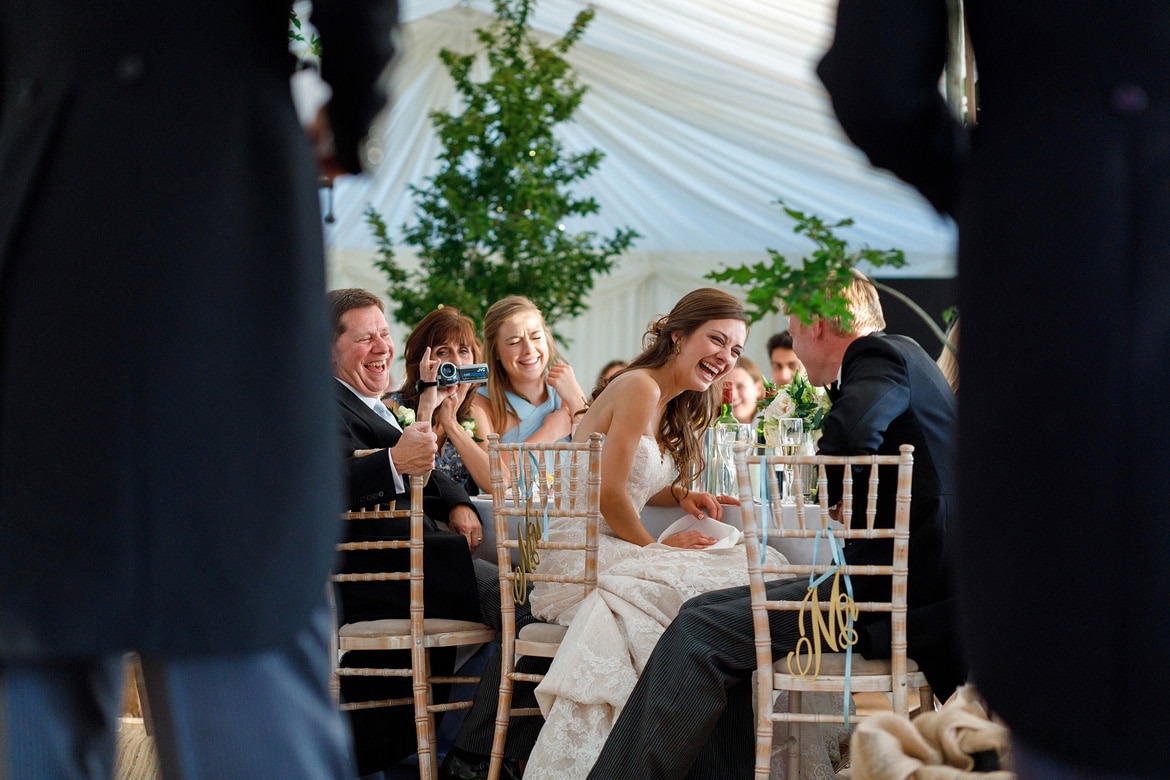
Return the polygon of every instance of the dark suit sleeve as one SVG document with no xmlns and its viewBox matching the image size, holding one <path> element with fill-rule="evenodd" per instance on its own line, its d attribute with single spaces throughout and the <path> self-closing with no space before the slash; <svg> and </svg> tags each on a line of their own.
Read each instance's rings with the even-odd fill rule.
<svg viewBox="0 0 1170 780">
<path fill-rule="evenodd" d="M 332 95 L 328 109 L 338 160 L 343 167 L 353 173 L 361 172 L 359 145 L 366 136 L 372 122 L 388 99 L 379 80 L 395 52 L 391 36 L 398 19 L 397 0 L 314 0 L 311 19 L 322 38 L 321 75 L 331 85 Z"/>
<path fill-rule="evenodd" d="M 451 509 L 465 503 L 475 509 L 465 488 L 453 480 L 446 474 L 435 469 L 425 489 L 424 502 L 424 511 L 427 516 L 440 521 L 447 522 Z"/>
<path fill-rule="evenodd" d="M 840 455 L 877 453 L 884 440 L 884 435 L 891 423 L 909 408 L 910 388 L 907 367 L 894 350 L 882 344 L 879 337 L 856 340 L 850 347 L 845 361 L 840 393 L 825 421 L 822 438 L 818 441 L 818 448 L 823 454 Z"/>
<path fill-rule="evenodd" d="M 829 92 L 835 112 L 846 134 L 868 157 L 873 165 L 889 170 L 918 189 L 939 212 L 953 214 L 956 204 L 959 174 L 966 152 L 966 133 L 952 117 L 938 87 L 946 56 L 947 12 L 945 0 L 840 0 L 834 42 L 816 70 Z"/>
<path fill-rule="evenodd" d="M 379 451 L 364 457 L 354 457 L 350 454 L 356 447 L 350 447 L 346 452 L 346 460 L 349 509 L 355 509 L 382 504 L 389 504 L 399 499 L 409 501 L 407 493 L 397 494 L 394 487 L 393 473 L 387 451 Z M 424 511 L 427 516 L 435 520 L 446 522 L 451 509 L 457 505 L 464 504 L 474 507 L 466 490 L 443 473 L 435 469 L 424 491 Z"/>
<path fill-rule="evenodd" d="M 346 458 L 348 492 L 347 496 L 349 509 L 357 509 L 391 503 L 401 497 L 408 497 L 406 493 L 398 494 L 395 490 L 392 470 L 388 454 L 385 450 L 362 457 L 353 457 L 350 453 Z"/>
</svg>

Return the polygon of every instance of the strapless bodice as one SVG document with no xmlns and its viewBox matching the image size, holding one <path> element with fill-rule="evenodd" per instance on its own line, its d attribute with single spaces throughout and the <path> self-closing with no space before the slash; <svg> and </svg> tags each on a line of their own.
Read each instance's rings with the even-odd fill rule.
<svg viewBox="0 0 1170 780">
<path fill-rule="evenodd" d="M 650 498 L 672 482 L 678 474 L 670 454 L 661 454 L 657 443 L 652 437 L 644 435 L 638 439 L 627 485 L 627 491 L 635 508 L 640 512 Z"/>
</svg>

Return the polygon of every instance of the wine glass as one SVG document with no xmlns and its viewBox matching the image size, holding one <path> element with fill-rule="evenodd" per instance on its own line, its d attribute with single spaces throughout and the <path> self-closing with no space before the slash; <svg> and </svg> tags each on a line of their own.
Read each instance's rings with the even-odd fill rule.
<svg viewBox="0 0 1170 780">
<path fill-rule="evenodd" d="M 720 460 L 719 479 L 716 493 L 734 496 L 738 496 L 738 488 L 734 460 L 734 447 L 738 444 L 754 444 L 754 425 L 741 423 L 717 423 L 715 427 L 716 443 Z"/>
<path fill-rule="evenodd" d="M 800 418 L 783 418 L 778 420 L 777 437 L 777 446 L 778 454 L 790 456 L 799 454 L 804 444 L 804 421 Z M 788 501 L 793 499 L 793 490 L 795 467 L 787 464 L 783 469 L 783 484 L 781 490 L 781 501 Z"/>
</svg>

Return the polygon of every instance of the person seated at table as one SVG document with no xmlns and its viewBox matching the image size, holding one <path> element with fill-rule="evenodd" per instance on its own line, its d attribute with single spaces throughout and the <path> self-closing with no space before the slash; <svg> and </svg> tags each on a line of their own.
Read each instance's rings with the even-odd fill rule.
<svg viewBox="0 0 1170 780">
<path fill-rule="evenodd" d="M 725 381 L 732 389 L 732 413 L 740 423 L 750 424 L 755 422 L 757 415 L 757 401 L 763 394 L 763 383 L 761 371 L 755 363 L 745 356 L 741 356 Z"/>
<path fill-rule="evenodd" d="M 769 357 L 773 384 L 777 387 L 782 387 L 792 382 L 796 374 L 805 371 L 793 347 L 793 339 L 790 331 L 784 331 L 770 336 L 766 346 Z"/>
<path fill-rule="evenodd" d="M 488 380 L 475 397 L 473 411 L 476 417 L 481 446 L 486 454 L 488 433 L 499 433 L 501 442 L 544 442 L 567 441 L 571 434 L 574 417 L 586 407 L 585 396 L 570 365 L 559 360 L 555 346 L 539 309 L 526 296 L 512 295 L 495 302 L 484 315 L 484 339 L 485 361 L 488 365 Z"/>
<path fill-rule="evenodd" d="M 620 359 L 614 359 L 607 362 L 599 372 L 597 379 L 594 385 L 593 395 L 596 395 L 614 376 L 628 365 L 628 361 Z"/>
<path fill-rule="evenodd" d="M 394 345 L 379 297 L 363 289 L 341 289 L 328 293 L 334 337 L 331 355 L 343 455 L 347 467 L 348 507 L 355 509 L 409 500 L 409 475 L 431 472 L 438 447 L 428 419 L 403 428 L 380 399 L 389 385 Z M 500 628 L 498 569 L 487 561 L 472 561 L 471 554 L 482 540 L 482 526 L 466 491 L 443 472 L 434 470 L 425 488 L 426 538 L 426 615 L 478 621 Z M 413 719 L 409 708 L 384 708 L 350 713 L 359 767 L 363 774 L 380 769 L 414 752 Z M 408 591 L 399 583 L 347 583 L 337 587 L 343 619 L 352 621 L 407 616 L 409 604 Z M 346 526 L 347 542 L 407 537 L 404 520 L 352 520 Z M 344 699 L 386 698 L 375 693 L 395 683 L 375 678 L 342 677 L 341 690 Z M 346 552 L 340 565 L 346 571 L 381 570 L 378 562 L 369 559 L 381 552 Z M 420 370 L 433 379 L 439 361 L 425 353 Z M 452 666 L 453 658 L 432 657 L 434 667 Z M 431 387 L 424 404 L 436 405 L 438 389 Z M 346 665 L 363 665 L 360 655 L 347 654 Z M 363 457 L 354 453 L 374 449 Z"/>
<path fill-rule="evenodd" d="M 827 385 L 839 376 L 839 387 L 818 445 L 823 454 L 896 454 L 903 443 L 915 446 L 911 505 L 907 626 L 910 657 L 917 661 L 938 697 L 944 701 L 966 677 L 966 667 L 954 634 L 952 592 L 944 561 L 949 532 L 957 521 L 956 400 L 933 359 L 912 339 L 882 333 L 885 323 L 876 289 L 858 272 L 845 291 L 851 322 L 815 318 L 807 325 L 794 316 L 789 319 L 795 349 L 813 385 Z M 756 664 L 752 614 L 747 586 L 704 594 L 687 602 L 656 645 L 589 777 L 604 780 L 611 778 L 751 777 L 755 754 L 751 680 Z M 890 657 L 889 615 L 863 613 L 857 624 L 859 653 L 868 658 Z M 891 540 L 856 540 L 845 546 L 844 555 L 848 564 L 889 564 L 892 558 Z M 795 647 L 799 629 L 796 613 L 776 613 L 770 619 L 774 657 L 782 658 Z M 893 527 L 896 480 L 882 479 L 877 505 L 877 526 Z M 768 599 L 802 599 L 807 592 L 808 578 L 769 582 Z M 854 577 L 854 598 L 864 602 L 875 585 Z M 854 476 L 855 502 L 864 502 L 867 485 L 861 468 Z M 842 485 L 840 475 L 830 487 L 830 502 L 839 501 Z M 828 580 L 819 588 L 819 600 L 827 601 L 831 584 Z"/>
<path fill-rule="evenodd" d="M 645 349 L 596 396 L 578 426 L 574 439 L 583 442 L 595 431 L 606 435 L 601 458 L 601 509 L 604 520 L 599 545 L 597 590 L 584 597 L 580 586 L 538 581 L 530 598 L 536 617 L 570 626 L 546 677 L 535 690 L 546 720 L 526 767 L 525 778 L 580 778 L 589 770 L 656 640 L 688 596 L 747 582 L 745 546 L 707 550 L 717 539 L 697 529 L 668 536 L 659 545 L 638 517 L 644 505 L 676 506 L 696 518 L 722 518 L 722 502 L 736 504 L 738 500 L 689 489 L 703 466 L 701 432 L 718 414 L 723 382 L 741 355 L 748 331 L 742 302 L 724 292 L 707 287 L 684 295 L 669 313 L 652 323 L 644 336 Z M 537 571 L 560 575 L 580 568 L 580 552 L 544 550 Z M 549 539 L 557 541 L 579 537 L 585 532 L 580 521 L 570 520 L 552 525 Z"/>
<path fill-rule="evenodd" d="M 432 429 L 437 436 L 438 456 L 434 468 L 445 473 L 472 495 L 491 490 L 487 455 L 476 440 L 481 438 L 472 410 L 475 384 L 459 383 L 450 392 L 442 395 L 431 415 Z M 399 390 L 389 396 L 399 407 L 412 409 L 418 416 L 420 399 L 419 368 L 428 347 L 433 360 L 462 366 L 479 362 L 482 353 L 474 322 L 456 308 L 442 307 L 429 313 L 415 325 L 405 343 L 406 377 Z"/>
<path fill-rule="evenodd" d="M 332 310 L 334 339 L 330 357 L 336 384 L 335 391 L 349 486 L 348 506 L 352 509 L 392 503 L 399 498 L 409 498 L 407 476 L 432 470 L 438 442 L 428 420 L 404 428 L 380 399 L 388 388 L 394 347 L 380 298 L 363 289 L 344 289 L 331 291 L 328 296 Z M 451 530 L 464 536 L 473 552 L 482 539 L 482 526 L 465 490 L 441 472 L 427 483 L 425 505 L 428 518 L 447 523 Z M 365 455 L 354 454 L 371 449 L 383 451 Z"/>
</svg>

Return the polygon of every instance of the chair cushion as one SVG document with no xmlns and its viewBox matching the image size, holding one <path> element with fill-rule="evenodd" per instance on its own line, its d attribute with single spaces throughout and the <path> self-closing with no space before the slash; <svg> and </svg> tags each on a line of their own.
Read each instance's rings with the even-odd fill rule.
<svg viewBox="0 0 1170 780">
<path fill-rule="evenodd" d="M 405 618 L 383 619 L 349 623 L 339 627 L 338 635 L 344 638 L 373 638 L 383 636 L 406 636 L 410 634 L 410 620 Z M 442 618 L 429 618 L 424 621 L 424 630 L 427 635 L 463 631 L 476 631 L 486 628 L 483 624 L 476 622 Z"/>
<path fill-rule="evenodd" d="M 559 644 L 563 639 L 567 631 L 567 626 L 552 623 L 534 622 L 523 627 L 518 634 L 517 639 L 521 641 L 540 643 Z"/>
<path fill-rule="evenodd" d="M 851 675 L 889 675 L 891 671 L 891 659 L 869 659 L 862 657 L 859 653 L 854 653 L 852 658 Z M 845 669 L 846 653 L 822 653 L 819 675 L 840 676 L 844 675 Z M 788 673 L 786 658 L 781 658 L 774 663 L 774 671 L 780 673 Z M 918 666 L 914 660 L 907 658 L 907 674 L 918 672 Z"/>
</svg>

